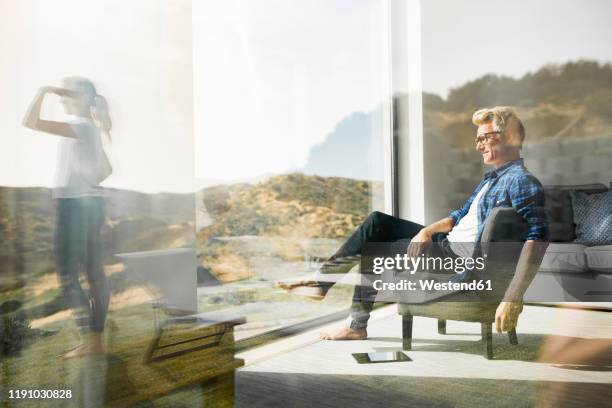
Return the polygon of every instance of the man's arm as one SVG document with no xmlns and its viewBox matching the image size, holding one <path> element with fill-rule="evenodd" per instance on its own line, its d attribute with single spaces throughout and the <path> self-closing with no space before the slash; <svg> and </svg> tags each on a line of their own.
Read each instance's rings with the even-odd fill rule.
<svg viewBox="0 0 612 408">
<path fill-rule="evenodd" d="M 434 233 L 445 233 L 450 232 L 456 221 L 451 217 L 446 217 L 427 226 L 420 230 L 418 234 L 412 238 L 407 250 L 407 254 L 412 257 L 416 257 L 423 253 L 432 244 L 432 237 Z"/>
<path fill-rule="evenodd" d="M 447 233 L 451 231 L 454 226 L 455 222 L 452 217 L 446 217 L 427 226 L 420 231 L 426 231 L 430 236 L 436 233 Z"/>
<path fill-rule="evenodd" d="M 523 245 L 513 278 L 510 283 L 505 293 L 504 298 L 497 309 L 495 318 L 496 328 L 497 332 L 507 331 L 515 328 L 519 315 L 522 310 L 522 304 L 523 296 L 533 279 L 539 268 L 549 243 L 546 242 L 529 240 Z"/>
<path fill-rule="evenodd" d="M 504 301 L 515 302 L 522 302 L 523 296 L 533 279 L 540 266 L 546 250 L 548 246 L 548 242 L 530 240 L 524 243 L 516 268 L 514 276 L 507 289 L 504 296 Z"/>
<path fill-rule="evenodd" d="M 510 190 L 512 205 L 528 224 L 528 233 L 517 263 L 514 275 L 506 292 L 503 300 L 497 308 L 495 320 L 497 332 L 512 330 L 516 325 L 519 315 L 522 310 L 522 302 L 523 296 L 533 279 L 540 265 L 548 245 L 548 224 L 543 191 L 539 184 L 533 177 L 524 177 L 517 180 Z"/>
</svg>

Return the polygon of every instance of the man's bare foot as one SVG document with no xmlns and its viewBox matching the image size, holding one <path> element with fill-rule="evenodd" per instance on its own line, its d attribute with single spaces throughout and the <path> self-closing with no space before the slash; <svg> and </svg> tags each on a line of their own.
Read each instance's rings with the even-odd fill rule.
<svg viewBox="0 0 612 408">
<path fill-rule="evenodd" d="M 280 281 L 276 282 L 276 286 L 289 292 L 296 295 L 305 296 L 315 300 L 321 300 L 325 297 L 327 293 L 327 289 L 319 282 L 314 280 L 298 280 L 294 281 Z"/>
<path fill-rule="evenodd" d="M 325 340 L 363 340 L 367 339 L 367 329 L 353 329 L 345 325 L 340 329 L 332 333 L 320 333 L 320 339 Z"/>
</svg>

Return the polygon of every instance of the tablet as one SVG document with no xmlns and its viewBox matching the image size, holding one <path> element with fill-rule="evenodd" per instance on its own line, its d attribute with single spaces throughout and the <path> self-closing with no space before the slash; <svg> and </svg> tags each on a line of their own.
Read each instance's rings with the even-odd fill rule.
<svg viewBox="0 0 612 408">
<path fill-rule="evenodd" d="M 359 364 L 385 363 L 386 362 L 403 362 L 412 361 L 404 352 L 399 351 L 397 352 L 383 352 L 361 353 L 353 353 L 352 355 Z"/>
</svg>

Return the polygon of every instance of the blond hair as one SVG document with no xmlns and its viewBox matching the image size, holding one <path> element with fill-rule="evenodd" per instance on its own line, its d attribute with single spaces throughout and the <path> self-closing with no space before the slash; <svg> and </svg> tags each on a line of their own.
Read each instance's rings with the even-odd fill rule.
<svg viewBox="0 0 612 408">
<path fill-rule="evenodd" d="M 519 140 L 519 146 L 522 145 L 525 138 L 525 129 L 523 124 L 513 108 L 506 106 L 498 106 L 491 108 L 484 108 L 477 111 L 473 114 L 472 121 L 474 125 L 478 126 L 490 123 L 493 125 L 493 130 L 497 132 L 505 132 L 507 131 L 515 135 Z"/>
</svg>

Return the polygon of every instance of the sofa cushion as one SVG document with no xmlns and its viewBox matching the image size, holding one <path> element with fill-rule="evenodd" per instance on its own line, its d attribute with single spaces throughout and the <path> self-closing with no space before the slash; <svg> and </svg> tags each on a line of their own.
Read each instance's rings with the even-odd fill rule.
<svg viewBox="0 0 612 408">
<path fill-rule="evenodd" d="M 588 265 L 590 269 L 600 272 L 612 273 L 612 245 L 607 245 L 605 246 L 599 246 L 589 247 L 585 249 L 585 253 L 587 260 Z"/>
<path fill-rule="evenodd" d="M 588 269 L 585 252 L 586 247 L 585 245 L 569 243 L 550 243 L 543 258 L 539 271 L 548 272 L 567 272 L 572 273 L 587 272 Z"/>
<path fill-rule="evenodd" d="M 567 186 L 557 185 L 547 186 L 544 188 L 546 208 L 549 224 L 549 242 L 566 242 L 573 241 L 576 237 L 575 231 L 574 216 L 572 205 L 571 191 L 580 191 L 589 194 L 607 191 L 607 187 L 603 184 L 595 183 L 596 184 L 576 185 L 565 185 Z"/>
<path fill-rule="evenodd" d="M 603 193 L 589 194 L 579 191 L 571 192 L 573 202 L 574 218 L 576 225 L 576 238 L 575 242 L 591 246 L 612 244 L 612 191 L 607 191 Z"/>
</svg>

